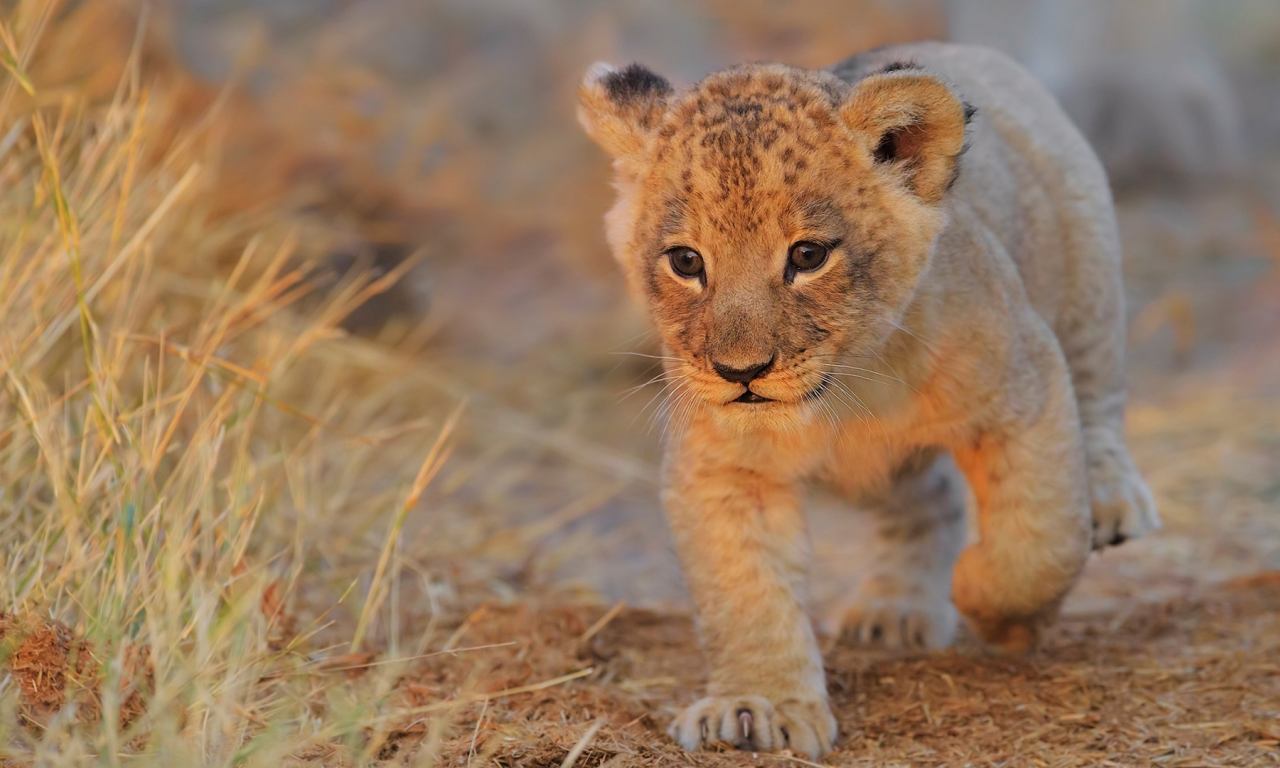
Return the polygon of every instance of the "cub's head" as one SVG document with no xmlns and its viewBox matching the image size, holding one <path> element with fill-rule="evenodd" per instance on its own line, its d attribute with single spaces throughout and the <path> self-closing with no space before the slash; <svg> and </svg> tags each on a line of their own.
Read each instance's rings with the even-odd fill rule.
<svg viewBox="0 0 1280 768">
<path fill-rule="evenodd" d="M 827 73 L 774 65 L 751 65 L 715 74 L 680 94 L 665 79 L 636 64 L 620 70 L 599 63 L 590 69 L 580 91 L 579 118 L 590 136 L 614 158 L 618 201 L 606 218 L 608 239 L 635 296 L 648 310 L 659 330 L 679 389 L 731 417 L 804 419 L 812 414 L 846 357 L 873 353 L 895 327 L 929 261 L 933 244 L 945 221 L 941 205 L 957 170 L 970 110 L 942 80 L 908 66 L 896 66 L 850 85 Z"/>
</svg>

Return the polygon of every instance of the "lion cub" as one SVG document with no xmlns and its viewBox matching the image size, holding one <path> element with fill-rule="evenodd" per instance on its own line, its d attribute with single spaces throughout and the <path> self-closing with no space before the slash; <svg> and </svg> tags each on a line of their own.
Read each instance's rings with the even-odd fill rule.
<svg viewBox="0 0 1280 768">
<path fill-rule="evenodd" d="M 855 638 L 892 647 L 935 648 L 952 642 L 958 610 L 985 642 L 1014 653 L 1031 648 L 1054 617 L 1092 549 L 1118 543 L 1160 526 L 1151 496 L 1130 458 L 1124 437 L 1124 319 L 1117 226 L 1105 175 L 1092 151 L 1044 89 L 1010 60 L 988 49 L 919 43 L 862 54 L 823 72 L 769 64 L 731 68 L 680 92 L 644 67 L 593 66 L 581 87 L 579 117 L 590 136 L 613 157 L 619 199 L 606 218 L 608 239 L 631 290 L 659 328 L 682 417 L 666 447 L 664 500 L 711 666 L 708 696 L 689 707 L 670 728 L 675 740 L 691 749 L 722 740 L 753 751 L 786 747 L 816 757 L 833 748 L 837 727 L 828 703 L 822 663 L 802 596 L 810 550 L 796 486 L 805 479 L 822 479 L 877 516 L 880 553 L 844 621 Z M 966 548 L 962 473 L 977 500 L 980 541 Z"/>
</svg>

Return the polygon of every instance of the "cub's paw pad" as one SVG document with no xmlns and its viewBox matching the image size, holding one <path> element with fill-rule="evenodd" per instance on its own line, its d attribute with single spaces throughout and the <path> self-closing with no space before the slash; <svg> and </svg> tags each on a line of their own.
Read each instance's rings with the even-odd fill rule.
<svg viewBox="0 0 1280 768">
<path fill-rule="evenodd" d="M 836 722 L 825 702 L 788 699 L 775 705 L 768 699 L 758 696 L 708 697 L 696 702 L 679 715 L 668 730 L 671 737 L 685 749 L 695 750 L 723 743 L 738 749 L 764 751 L 788 748 L 816 759 L 833 749 L 836 732 Z"/>
<path fill-rule="evenodd" d="M 1093 548 L 1098 549 L 1121 544 L 1127 540 L 1137 538 L 1161 527 L 1161 523 L 1151 492 L 1130 463 L 1127 467 L 1111 464 L 1094 469 L 1090 476 L 1093 535 Z"/>
<path fill-rule="evenodd" d="M 839 620 L 842 637 L 859 644 L 895 650 L 934 650 L 948 647 L 954 641 L 958 620 L 957 611 L 948 598 L 922 596 L 862 597 L 846 610 Z"/>
</svg>

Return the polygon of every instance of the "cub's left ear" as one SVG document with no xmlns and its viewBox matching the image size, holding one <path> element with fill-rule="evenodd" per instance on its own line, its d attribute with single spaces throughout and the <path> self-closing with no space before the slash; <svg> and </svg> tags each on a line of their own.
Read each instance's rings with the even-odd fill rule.
<svg viewBox="0 0 1280 768">
<path fill-rule="evenodd" d="M 590 67 L 579 90 L 578 118 L 589 136 L 614 158 L 625 161 L 639 155 L 656 129 L 666 109 L 668 98 L 673 92 L 667 80 L 638 64 L 632 64 L 620 71 L 601 61 Z"/>
<path fill-rule="evenodd" d="M 931 75 L 913 69 L 898 69 L 868 77 L 857 83 L 840 106 L 840 111 L 847 124 L 861 137 L 876 163 L 893 166 L 904 174 L 913 192 L 926 203 L 936 204 L 941 201 L 955 176 L 959 157 L 965 147 L 966 126 L 973 112 L 945 82 Z"/>
</svg>

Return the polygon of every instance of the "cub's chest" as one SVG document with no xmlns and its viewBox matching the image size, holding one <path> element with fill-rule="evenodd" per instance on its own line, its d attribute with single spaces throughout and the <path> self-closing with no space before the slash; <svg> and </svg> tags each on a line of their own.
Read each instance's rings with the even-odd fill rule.
<svg viewBox="0 0 1280 768">
<path fill-rule="evenodd" d="M 852 492 L 882 484 L 899 468 L 922 452 L 948 447 L 963 439 L 967 429 L 961 408 L 936 403 L 928 386 L 878 395 L 869 394 L 878 388 L 868 384 L 858 395 L 861 406 L 852 408 L 840 421 L 823 457 L 815 463 L 819 477 Z"/>
</svg>

